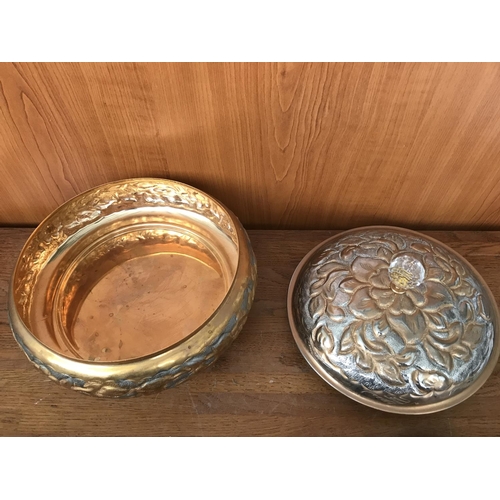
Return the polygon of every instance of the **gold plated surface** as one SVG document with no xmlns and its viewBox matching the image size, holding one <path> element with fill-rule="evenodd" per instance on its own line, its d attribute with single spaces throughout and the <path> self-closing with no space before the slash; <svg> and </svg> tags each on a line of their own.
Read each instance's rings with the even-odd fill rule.
<svg viewBox="0 0 500 500">
<path fill-rule="evenodd" d="M 32 362 L 53 379 L 76 390 L 101 396 L 129 396 L 178 384 L 206 364 L 210 364 L 235 337 L 243 325 L 253 299 L 256 265 L 249 241 L 237 218 L 213 198 L 187 185 L 163 179 L 130 179 L 97 187 L 70 200 L 43 221 L 27 242 L 18 260 L 9 295 L 9 316 L 15 337 Z"/>
<path fill-rule="evenodd" d="M 288 298 L 288 313 L 291 329 L 300 351 L 315 371 L 328 383 L 354 400 L 381 410 L 398 413 L 419 414 L 436 412 L 458 404 L 480 388 L 492 372 L 499 357 L 499 314 L 494 297 L 483 279 L 464 258 L 440 242 L 416 232 L 394 227 L 374 226 L 347 231 L 325 241 L 306 255 L 295 271 L 290 284 Z"/>
</svg>

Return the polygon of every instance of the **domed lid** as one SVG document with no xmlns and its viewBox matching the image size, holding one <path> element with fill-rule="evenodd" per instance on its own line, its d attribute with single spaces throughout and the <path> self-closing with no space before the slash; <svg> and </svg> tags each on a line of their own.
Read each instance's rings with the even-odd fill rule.
<svg viewBox="0 0 500 500">
<path fill-rule="evenodd" d="M 499 355 L 498 326 L 498 312 L 495 300 L 486 284 L 473 267 L 457 253 L 438 241 L 419 233 L 399 228 L 374 226 L 347 231 L 325 241 L 310 252 L 298 266 L 291 280 L 288 297 L 288 313 L 291 329 L 300 350 L 313 369 L 328 383 L 349 397 L 374 408 L 391 412 L 421 414 L 443 410 L 460 402 L 473 394 L 486 380 L 493 370 Z"/>
</svg>

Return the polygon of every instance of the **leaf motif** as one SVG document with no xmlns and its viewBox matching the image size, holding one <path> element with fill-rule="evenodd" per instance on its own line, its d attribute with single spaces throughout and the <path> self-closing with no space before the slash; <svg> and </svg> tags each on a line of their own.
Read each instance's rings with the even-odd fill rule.
<svg viewBox="0 0 500 500">
<path fill-rule="evenodd" d="M 427 323 L 429 329 L 438 329 L 438 330 L 447 328 L 446 327 L 446 322 L 444 317 L 439 313 L 425 313 L 425 316 Z"/>
<path fill-rule="evenodd" d="M 339 241 L 338 244 L 343 246 L 346 245 L 351 245 L 356 246 L 365 241 L 365 239 L 359 236 L 347 236 Z"/>
<path fill-rule="evenodd" d="M 417 311 L 414 315 L 398 315 L 400 316 L 387 315 L 387 320 L 391 328 L 401 339 L 406 344 L 414 344 L 423 338 L 427 330 L 427 328 L 424 317 L 421 311 Z"/>
<path fill-rule="evenodd" d="M 458 307 L 461 317 L 465 319 L 466 322 L 471 322 L 473 319 L 474 315 L 473 306 L 472 304 L 468 299 L 461 301 Z"/>
<path fill-rule="evenodd" d="M 344 264 L 336 262 L 329 262 L 319 267 L 319 268 L 317 272 L 318 276 L 323 277 L 327 277 L 330 273 L 338 271 L 343 271 L 346 269 Z"/>
<path fill-rule="evenodd" d="M 387 240 L 391 241 L 395 243 L 397 247 L 395 251 L 398 250 L 402 250 L 406 247 L 405 241 L 402 237 L 397 234 L 393 233 L 388 233 L 384 235 L 384 239 Z"/>
<path fill-rule="evenodd" d="M 398 251 L 398 249 L 397 245 L 393 242 L 389 240 L 381 238 L 377 238 L 372 240 L 371 241 L 381 247 L 388 248 L 391 253 L 391 257 L 393 253 Z"/>
<path fill-rule="evenodd" d="M 344 320 L 345 316 L 343 309 L 334 305 L 330 302 L 326 308 L 326 312 L 328 316 L 332 321 L 337 322 L 341 322 Z"/>
<path fill-rule="evenodd" d="M 437 267 L 429 267 L 427 271 L 426 272 L 426 278 L 429 280 L 435 280 L 441 282 L 443 281 L 445 277 L 445 273 L 444 272 L 441 268 Z"/>
<path fill-rule="evenodd" d="M 444 346 L 448 346 L 458 341 L 462 337 L 463 333 L 463 325 L 458 322 L 452 322 L 447 329 L 441 330 L 433 330 L 429 331 L 430 336 L 439 344 L 444 347 Z"/>
<path fill-rule="evenodd" d="M 382 379 L 392 385 L 400 386 L 405 384 L 405 382 L 399 368 L 395 363 L 389 362 L 377 364 L 375 371 Z"/>
<path fill-rule="evenodd" d="M 451 260 L 450 263 L 455 270 L 456 270 L 458 274 L 462 277 L 466 275 L 466 273 L 465 269 L 462 264 L 455 260 Z"/>
<path fill-rule="evenodd" d="M 360 244 L 359 247 L 364 250 L 368 250 L 370 252 L 365 252 L 365 254 L 374 252 L 373 253 L 377 252 L 377 256 L 378 256 L 378 252 L 381 248 L 379 244 L 371 241 L 372 242 L 368 242 Z M 388 257 L 387 254 L 382 253 L 382 259 L 387 262 L 390 260 L 391 253 L 389 252 Z M 388 252 L 387 248 L 383 247 L 383 248 Z"/>
<path fill-rule="evenodd" d="M 366 371 L 372 371 L 374 366 L 373 358 L 368 354 L 364 351 L 358 350 L 355 355 L 354 358 L 357 365 L 361 368 Z"/>
<path fill-rule="evenodd" d="M 468 346 L 460 344 L 453 346 L 450 350 L 450 354 L 455 358 L 460 359 L 463 361 L 469 361 L 472 356 L 472 352 L 471 350 Z"/>
<path fill-rule="evenodd" d="M 386 317 L 383 317 L 379 319 L 372 322 L 372 328 L 375 335 L 379 337 L 384 337 L 390 330 L 389 324 L 385 318 Z"/>
<path fill-rule="evenodd" d="M 427 279 L 431 279 L 437 280 L 450 286 L 455 286 L 460 280 L 456 271 L 454 267 L 446 260 L 444 260 L 440 257 L 435 257 L 431 266 L 427 273 Z"/>
<path fill-rule="evenodd" d="M 384 353 L 389 354 L 393 352 L 389 345 L 385 342 L 381 340 L 377 339 L 374 340 L 367 338 L 366 323 L 364 323 L 361 329 L 360 336 L 364 345 L 368 348 L 369 351 L 374 352 L 380 354 Z"/>
<path fill-rule="evenodd" d="M 326 281 L 326 280 L 324 277 L 323 279 L 319 279 L 315 281 L 311 284 L 310 289 L 311 291 L 316 290 L 322 287 Z"/>
<path fill-rule="evenodd" d="M 431 252 L 431 247 L 426 244 L 422 243 L 412 243 L 410 247 L 420 253 L 426 253 Z"/>
<path fill-rule="evenodd" d="M 475 323 L 470 323 L 466 325 L 463 342 L 468 345 L 472 350 L 478 345 L 482 338 L 483 334 L 484 327 L 482 325 Z"/>
<path fill-rule="evenodd" d="M 315 342 L 317 341 L 317 336 L 320 330 L 322 325 L 316 325 L 313 329 L 311 333 L 311 337 L 314 343 Z"/>
<path fill-rule="evenodd" d="M 378 251 L 377 252 L 377 257 L 384 260 L 389 263 L 392 256 L 392 254 L 388 249 L 384 247 L 380 247 Z"/>
<path fill-rule="evenodd" d="M 440 350 L 431 344 L 430 341 L 426 341 L 423 345 L 425 351 L 430 361 L 439 366 L 446 369 L 449 373 L 453 367 L 453 361 L 452 357 L 448 352 Z"/>
<path fill-rule="evenodd" d="M 352 323 L 345 328 L 341 336 L 340 341 L 340 345 L 339 354 L 345 355 L 351 353 L 354 349 L 356 344 L 352 334 L 357 327 L 357 323 Z"/>
<path fill-rule="evenodd" d="M 447 260 L 440 256 L 437 256 L 435 259 L 436 264 L 442 269 L 445 273 L 450 274 L 454 271 L 452 267 L 448 262 Z"/>
<path fill-rule="evenodd" d="M 340 256 L 343 260 L 348 261 L 352 255 L 356 247 L 348 246 L 347 247 L 343 249 L 340 253 Z"/>
<path fill-rule="evenodd" d="M 449 260 L 449 257 L 438 245 L 434 246 L 434 253 L 439 257 L 446 262 Z"/>
<path fill-rule="evenodd" d="M 413 364 L 417 351 L 412 349 L 405 349 L 402 351 L 397 355 L 393 357 L 393 360 L 400 366 L 409 366 Z"/>
<path fill-rule="evenodd" d="M 426 299 L 425 294 L 425 286 L 419 285 L 421 286 L 416 287 L 412 289 L 406 290 L 406 294 L 418 308 L 422 307 L 425 303 Z"/>
<path fill-rule="evenodd" d="M 478 308 L 479 315 L 486 321 L 489 321 L 490 319 L 489 315 L 487 314 L 485 309 L 483 300 L 482 295 L 478 294 L 477 298 Z"/>
<path fill-rule="evenodd" d="M 455 294 L 459 296 L 470 297 L 474 296 L 473 295 L 475 290 L 473 286 L 471 286 L 468 282 L 463 279 L 461 281 L 460 279 L 458 286 L 456 286 L 452 288 Z"/>
<path fill-rule="evenodd" d="M 330 256 L 332 249 L 331 247 L 327 247 L 319 254 L 318 258 L 318 262 L 322 261 Z"/>
<path fill-rule="evenodd" d="M 332 332 L 324 325 L 318 329 L 316 336 L 317 341 L 321 348 L 323 352 L 330 354 L 334 350 L 335 343 Z"/>
<path fill-rule="evenodd" d="M 311 316 L 314 320 L 321 316 L 325 313 L 326 306 L 326 302 L 322 295 L 317 295 L 310 300 L 309 307 L 309 311 Z"/>
<path fill-rule="evenodd" d="M 450 292 L 443 284 L 436 282 L 432 281 L 428 281 L 426 284 L 427 291 L 426 292 L 426 303 L 423 309 L 427 312 L 439 312 L 444 309 L 453 307 L 453 300 L 452 296 Z"/>
<path fill-rule="evenodd" d="M 339 271 L 341 272 L 336 271 L 338 272 L 333 272 L 327 277 L 326 282 L 323 288 L 328 295 L 333 294 L 334 297 L 338 291 L 339 281 L 338 281 L 341 276 L 347 273 L 347 271 Z"/>
</svg>

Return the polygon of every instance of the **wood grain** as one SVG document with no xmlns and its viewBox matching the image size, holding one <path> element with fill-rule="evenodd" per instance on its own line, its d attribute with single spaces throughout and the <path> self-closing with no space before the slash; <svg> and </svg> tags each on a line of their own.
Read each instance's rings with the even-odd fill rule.
<svg viewBox="0 0 500 500">
<path fill-rule="evenodd" d="M 335 232 L 331 231 L 249 231 L 257 257 L 259 271 L 256 299 L 246 326 L 231 348 L 208 370 L 201 372 L 179 387 L 150 396 L 127 400 L 102 400 L 85 396 L 60 387 L 35 369 L 16 345 L 8 326 L 6 304 L 8 281 L 21 247 L 30 233 L 30 229 L 0 229 L 0 435 L 59 436 L 263 436 L 496 436 L 500 435 L 500 370 L 498 366 L 485 385 L 472 397 L 454 408 L 433 415 L 407 416 L 388 414 L 358 404 L 331 388 L 312 371 L 298 351 L 289 329 L 286 314 L 287 287 L 293 271 L 306 252 Z M 434 232 L 428 234 L 448 244 L 469 260 L 485 278 L 498 301 L 500 297 L 500 232 Z"/>
<path fill-rule="evenodd" d="M 273 63 L 139 63 L 83 63 L 19 64 L 1 63 L 0 76 L 0 224 L 35 224 L 67 198 L 106 181 L 139 176 L 159 176 L 185 181 L 221 199 L 251 228 L 344 228 L 377 223 L 428 228 L 500 228 L 500 64 L 486 63 Z"/>
</svg>

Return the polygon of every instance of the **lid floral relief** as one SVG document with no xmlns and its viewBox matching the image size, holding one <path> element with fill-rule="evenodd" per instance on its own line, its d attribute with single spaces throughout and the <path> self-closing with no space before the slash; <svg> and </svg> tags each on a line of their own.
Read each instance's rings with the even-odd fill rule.
<svg viewBox="0 0 500 500">
<path fill-rule="evenodd" d="M 499 354 L 497 329 L 498 313 L 494 299 L 486 284 L 468 262 L 442 243 L 416 232 L 392 227 L 368 227 L 345 232 L 326 241 L 307 255 L 296 270 L 290 286 L 288 303 L 290 324 L 299 348 L 310 364 L 327 382 L 354 399 L 382 410 L 404 413 L 426 413 L 441 410 L 458 403 L 476 391 L 485 381 L 493 369 Z"/>
</svg>

